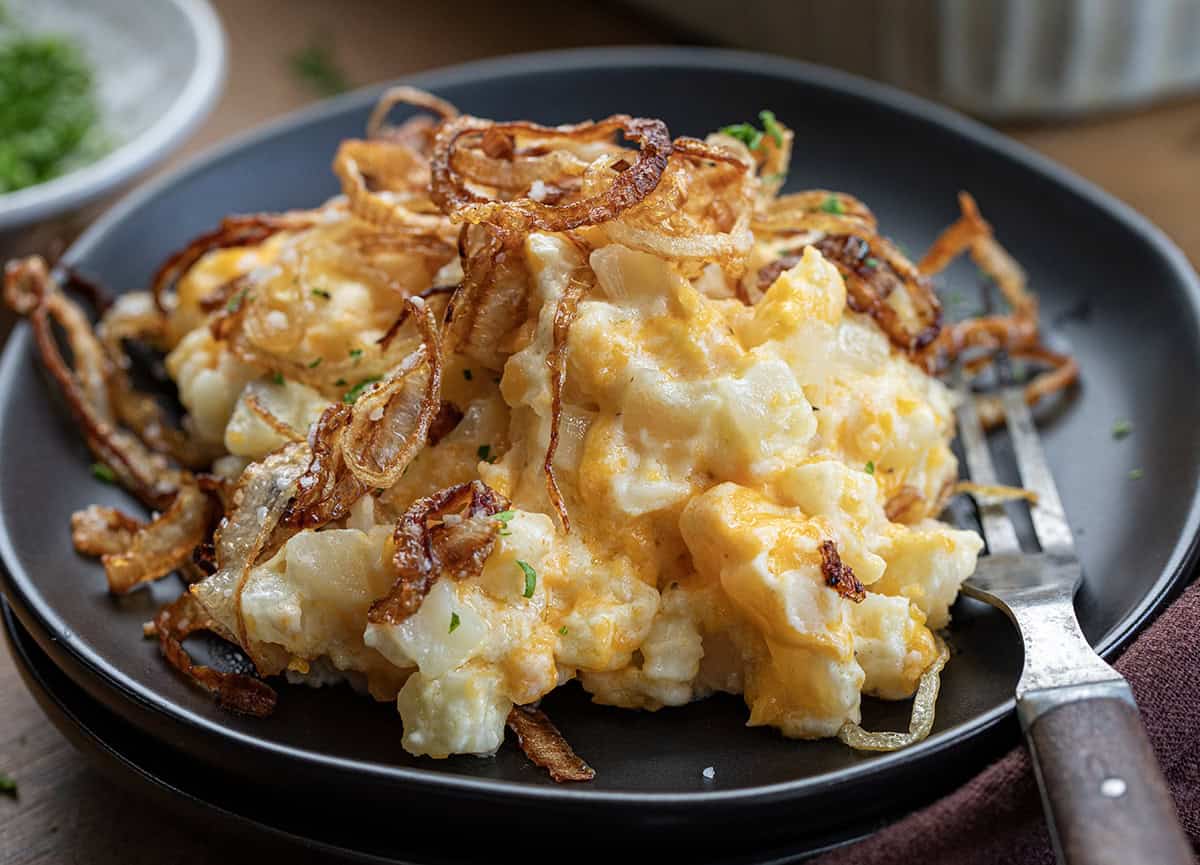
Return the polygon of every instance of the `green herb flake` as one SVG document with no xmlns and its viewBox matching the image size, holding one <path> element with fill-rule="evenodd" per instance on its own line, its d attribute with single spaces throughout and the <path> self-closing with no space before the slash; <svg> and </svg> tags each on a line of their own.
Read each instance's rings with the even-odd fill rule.
<svg viewBox="0 0 1200 865">
<path fill-rule="evenodd" d="M 461 624 L 459 615 L 455 612 L 452 612 L 450 617 L 448 633 L 453 633 Z"/>
<path fill-rule="evenodd" d="M 829 195 L 822 203 L 819 209 L 824 212 L 836 215 L 842 215 L 846 212 L 840 199 L 834 195 Z"/>
<path fill-rule="evenodd" d="M 273 382 L 278 386 L 284 385 L 285 381 L 283 374 L 279 372 L 275 372 L 273 375 Z"/>
<path fill-rule="evenodd" d="M 1114 422 L 1111 432 L 1112 436 L 1115 440 L 1120 440 L 1125 438 L 1131 434 L 1133 430 L 1132 423 L 1127 419 L 1119 419 Z"/>
<path fill-rule="evenodd" d="M 246 298 L 247 289 L 243 289 L 228 300 L 225 307 L 226 311 L 230 313 L 236 313 L 240 308 Z"/>
<path fill-rule="evenodd" d="M 471 381 L 473 377 L 472 369 L 465 368 L 462 373 L 465 380 L 467 381 Z"/>
<path fill-rule="evenodd" d="M 784 146 L 784 131 L 782 127 L 778 122 L 773 112 L 769 110 L 761 110 L 758 115 L 761 123 L 766 134 L 770 136 L 778 148 Z"/>
<path fill-rule="evenodd" d="M 730 136 L 739 140 L 752 150 L 756 150 L 760 147 L 763 136 L 763 132 L 759 130 L 749 123 L 739 123 L 720 128 L 720 132 Z"/>
<path fill-rule="evenodd" d="M 112 484 L 116 482 L 116 476 L 113 470 L 106 464 L 100 462 L 96 462 L 91 465 L 91 471 L 94 477 L 99 480 L 106 483 Z"/>
<path fill-rule="evenodd" d="M 356 362 L 361 359 L 364 353 L 364 350 L 360 348 L 353 348 L 355 349 L 350 349 L 348 353 L 350 358 L 354 359 Z"/>
<path fill-rule="evenodd" d="M 3 772 L 0 772 L 0 794 L 4 794 L 16 798 L 18 790 L 17 782 L 14 778 Z"/>
<path fill-rule="evenodd" d="M 343 395 L 343 402 L 347 404 L 354 404 L 357 400 L 368 387 L 376 382 L 380 381 L 380 377 L 376 376 L 362 380 Z"/>
<path fill-rule="evenodd" d="M 874 269 L 878 268 L 880 263 L 878 259 L 874 257 L 867 257 L 864 262 L 867 267 Z"/>
<path fill-rule="evenodd" d="M 491 464 L 495 462 L 496 457 L 492 455 L 490 445 L 484 444 L 478 447 L 477 452 L 478 458 Z"/>
<path fill-rule="evenodd" d="M 775 172 L 762 175 L 760 180 L 772 184 L 777 183 L 781 185 L 785 184 L 788 176 L 787 172 Z"/>
<path fill-rule="evenodd" d="M 564 636 L 568 635 L 568 628 L 564 625 L 558 631 L 559 635 Z"/>
<path fill-rule="evenodd" d="M 346 379 L 340 377 L 334 382 L 335 386 L 341 387 L 346 385 L 347 383 Z"/>
<path fill-rule="evenodd" d="M 1135 468 L 1129 471 L 1128 476 L 1131 480 L 1138 480 L 1144 477 L 1144 470 L 1141 468 Z"/>
<path fill-rule="evenodd" d="M 330 47 L 315 37 L 305 48 L 293 54 L 289 59 L 289 66 L 294 76 L 302 83 L 321 96 L 331 96 L 348 90 L 348 83 L 345 75 L 338 65 Z"/>
<path fill-rule="evenodd" d="M 506 510 L 495 515 L 494 519 L 502 525 L 498 534 L 502 537 L 510 536 L 512 533 L 508 526 L 508 522 L 513 518 L 515 512 L 511 510 Z"/>
<path fill-rule="evenodd" d="M 320 297 L 326 300 L 331 300 L 331 294 L 326 290 L 318 288 L 313 288 L 311 293 L 315 296 Z"/>
<path fill-rule="evenodd" d="M 875 475 L 875 463 L 872 461 L 868 461 L 865 466 L 865 470 L 867 474 L 871 475 Z"/>
<path fill-rule="evenodd" d="M 532 598 L 536 587 L 537 577 L 536 571 L 527 563 L 517 559 L 517 564 L 523 573 L 524 577 L 524 586 L 523 597 L 528 598 Z"/>
<path fill-rule="evenodd" d="M 319 357 L 308 364 L 308 369 L 314 369 L 319 366 L 322 362 L 323 358 Z"/>
</svg>

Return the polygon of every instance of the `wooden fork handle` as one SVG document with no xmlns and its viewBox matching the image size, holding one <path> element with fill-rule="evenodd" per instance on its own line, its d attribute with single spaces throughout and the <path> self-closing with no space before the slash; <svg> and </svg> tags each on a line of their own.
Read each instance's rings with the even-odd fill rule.
<svg viewBox="0 0 1200 865">
<path fill-rule="evenodd" d="M 1112 697 L 1098 697 L 1066 702 L 1035 718 L 1025 731 L 1059 861 L 1071 865 L 1128 865 L 1147 862 L 1157 865 L 1190 865 L 1195 862 L 1189 841 L 1180 826 L 1175 808 L 1136 708 L 1131 701 Z"/>
</svg>

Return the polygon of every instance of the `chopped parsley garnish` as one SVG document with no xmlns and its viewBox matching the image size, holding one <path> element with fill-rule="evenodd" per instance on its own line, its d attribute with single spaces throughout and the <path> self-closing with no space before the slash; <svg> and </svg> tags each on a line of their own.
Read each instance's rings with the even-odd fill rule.
<svg viewBox="0 0 1200 865">
<path fill-rule="evenodd" d="M 468 368 L 465 368 L 462 373 L 465 380 L 471 381 L 473 377 L 472 370 Z"/>
<path fill-rule="evenodd" d="M 0 772 L 0 793 L 8 795 L 16 798 L 18 787 L 16 780 L 4 772 Z"/>
<path fill-rule="evenodd" d="M 320 365 L 322 362 L 323 358 L 319 357 L 308 364 L 308 368 L 313 369 Z"/>
<path fill-rule="evenodd" d="M 116 476 L 113 470 L 106 464 L 99 462 L 94 462 L 91 467 L 91 471 L 94 477 L 106 483 L 112 484 L 116 482 Z"/>
<path fill-rule="evenodd" d="M 349 349 L 349 357 L 357 361 L 363 356 L 364 350 L 360 348 Z"/>
<path fill-rule="evenodd" d="M 873 476 L 875 472 L 875 463 L 872 461 L 868 461 L 865 466 L 865 472 Z"/>
<path fill-rule="evenodd" d="M 335 386 L 345 386 L 348 382 L 343 378 L 339 378 L 334 382 Z"/>
<path fill-rule="evenodd" d="M 763 125 L 763 130 L 760 130 L 750 123 L 741 123 L 729 125 L 721 128 L 720 132 L 740 140 L 751 150 L 760 149 L 764 136 L 769 136 L 779 148 L 784 144 L 784 129 L 778 122 L 773 112 L 769 110 L 761 110 L 758 115 L 760 121 Z"/>
<path fill-rule="evenodd" d="M 536 587 L 537 577 L 536 571 L 528 564 L 522 560 L 517 560 L 517 564 L 523 573 L 524 577 L 524 586 L 523 597 L 528 598 L 532 598 Z"/>
<path fill-rule="evenodd" d="M 347 404 L 353 404 L 369 386 L 376 382 L 380 381 L 380 377 L 376 376 L 362 380 L 343 395 L 343 402 Z"/>
<path fill-rule="evenodd" d="M 1112 437 L 1117 440 L 1123 439 L 1132 433 L 1132 422 L 1127 419 L 1119 419 L 1113 423 L 1112 432 Z"/>
<path fill-rule="evenodd" d="M 313 288 L 311 293 L 315 296 L 320 297 L 326 300 L 331 299 L 331 294 L 326 290 L 318 288 Z"/>
<path fill-rule="evenodd" d="M 836 215 L 842 215 L 846 212 L 840 199 L 833 195 L 829 195 L 822 203 L 819 209 L 824 212 Z"/>
<path fill-rule="evenodd" d="M 450 617 L 448 633 L 453 633 L 460 625 L 460 618 L 457 612 L 452 612 Z"/>
<path fill-rule="evenodd" d="M 495 519 L 501 524 L 501 528 L 499 532 L 499 536 L 508 536 L 512 534 L 511 530 L 508 527 L 508 522 L 512 519 L 515 514 L 513 510 L 506 510 L 495 515 Z"/>
<path fill-rule="evenodd" d="M 247 292 L 248 289 L 243 289 L 228 300 L 225 307 L 227 312 L 234 313 L 238 311 L 246 298 Z"/>
<path fill-rule="evenodd" d="M 874 257 L 867 257 L 864 262 L 866 266 L 873 269 L 878 268 L 879 264 L 879 260 Z"/>
<path fill-rule="evenodd" d="M 568 628 L 564 625 L 559 629 L 558 633 L 562 636 L 566 636 L 568 632 Z"/>
<path fill-rule="evenodd" d="M 758 149 L 761 144 L 763 133 L 751 124 L 744 122 L 723 127 L 719 130 L 724 134 L 731 136 L 739 140 L 752 150 Z"/>
<path fill-rule="evenodd" d="M 73 40 L 24 33 L 20 28 L 6 27 L 0 50 L 0 193 L 5 193 L 44 182 L 96 159 L 111 147 L 112 141 L 101 127 L 102 116 L 87 56 Z"/>
<path fill-rule="evenodd" d="M 276 385 L 280 386 L 284 385 L 285 381 L 284 376 L 279 372 L 275 372 L 273 375 L 273 381 Z"/>
<path fill-rule="evenodd" d="M 291 55 L 289 63 L 293 75 L 300 81 L 321 96 L 332 96 L 346 91 L 348 87 L 346 76 L 339 67 L 329 46 L 314 38 L 305 48 Z"/>
<path fill-rule="evenodd" d="M 1128 475 L 1130 479 L 1135 480 L 1141 479 L 1144 475 L 1144 470 L 1141 468 L 1135 468 L 1129 471 Z"/>
<path fill-rule="evenodd" d="M 777 147 L 782 147 L 784 143 L 784 131 L 782 127 L 778 122 L 773 112 L 769 110 L 763 110 L 759 112 L 759 118 L 763 125 L 764 132 L 771 137 Z"/>
<path fill-rule="evenodd" d="M 492 461 L 490 454 L 490 445 L 485 444 L 478 446 L 477 453 L 479 459 L 491 463 Z"/>
</svg>

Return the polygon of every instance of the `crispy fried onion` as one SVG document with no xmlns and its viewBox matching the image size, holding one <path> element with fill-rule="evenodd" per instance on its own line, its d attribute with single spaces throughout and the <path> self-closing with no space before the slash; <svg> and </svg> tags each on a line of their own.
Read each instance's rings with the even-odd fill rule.
<svg viewBox="0 0 1200 865">
<path fill-rule="evenodd" d="M 910 485 L 904 484 L 887 500 L 885 507 L 885 514 L 890 522 L 908 522 L 915 521 L 913 511 L 924 502 L 924 497 L 918 489 Z M 919 515 L 924 516 L 923 508 Z"/>
<path fill-rule="evenodd" d="M 97 337 L 104 346 L 113 366 L 109 377 L 111 399 L 118 421 L 137 435 L 151 449 L 167 455 L 189 468 L 199 468 L 209 465 L 221 452 L 219 447 L 199 442 L 171 422 L 159 401 L 150 395 L 134 389 L 129 374 L 131 363 L 124 346 L 124 340 L 138 340 L 157 347 L 163 334 L 165 321 L 148 292 L 134 292 L 119 296 L 103 315 L 96 328 Z"/>
<path fill-rule="evenodd" d="M 885 237 L 851 234 L 826 236 L 812 244 L 837 267 L 845 281 L 848 305 L 852 311 L 870 315 L 897 348 L 910 353 L 918 352 L 937 338 L 942 326 L 942 307 L 930 283 Z"/>
<path fill-rule="evenodd" d="M 850 566 L 842 562 L 836 544 L 833 540 L 826 539 L 819 544 L 822 574 L 827 585 L 837 591 L 839 595 L 858 604 L 866 598 L 866 590 Z"/>
<path fill-rule="evenodd" d="M 460 236 L 464 276 L 463 281 L 452 297 L 447 308 L 448 324 L 447 348 L 491 369 L 500 370 L 507 356 L 501 349 L 505 336 L 527 318 L 529 276 L 522 250 L 524 236 L 485 226 L 464 226 Z"/>
<path fill-rule="evenodd" d="M 333 163 L 333 169 L 340 181 L 351 212 L 357 218 L 379 229 L 434 233 L 446 226 L 446 220 L 429 199 L 429 162 L 421 153 L 406 145 L 387 139 L 365 140 L 349 139 L 341 142 Z"/>
<path fill-rule="evenodd" d="M 160 509 L 168 507 L 186 474 L 170 469 L 162 455 L 153 452 L 137 437 L 118 426 L 118 416 L 112 400 L 111 384 L 118 371 L 79 306 L 67 298 L 49 276 L 44 262 L 39 256 L 10 262 L 5 269 L 5 298 L 11 308 L 29 318 L 43 363 L 58 385 L 90 448 L 115 474 L 119 481 L 151 507 Z M 54 329 L 56 323 L 63 329 L 73 357 L 73 365 L 68 365 L 61 352 Z"/>
<path fill-rule="evenodd" d="M 368 120 L 367 127 L 368 138 L 395 138 L 404 127 L 391 127 L 386 125 L 387 117 L 396 105 L 406 104 L 425 109 L 437 115 L 440 120 L 451 120 L 459 115 L 458 108 L 451 103 L 426 91 L 407 85 L 398 85 L 390 88 L 384 92 L 375 106 Z"/>
<path fill-rule="evenodd" d="M 543 463 L 543 468 L 548 496 L 559 516 L 564 532 L 570 532 L 570 518 L 554 472 L 554 459 L 558 446 L 562 407 L 562 395 L 566 378 L 567 348 L 570 328 L 576 318 L 580 301 L 595 282 L 595 277 L 590 267 L 585 264 L 572 273 L 555 309 L 552 347 L 546 358 L 551 392 L 551 406 L 549 439 Z"/>
<path fill-rule="evenodd" d="M 519 746 L 528 759 L 536 765 L 546 769 L 556 783 L 587 781 L 594 779 L 595 771 L 581 758 L 573 750 L 561 733 L 544 712 L 532 706 L 514 706 L 507 718 L 507 726 L 515 735 Z"/>
<path fill-rule="evenodd" d="M 279 527 L 280 520 L 297 487 L 297 483 L 309 462 L 309 449 L 304 443 L 290 443 L 245 468 L 232 494 L 229 508 L 214 535 L 216 572 L 190 589 L 216 621 L 236 623 L 233 636 L 262 673 L 275 672 L 262 646 L 251 644 L 242 603 L 242 595 L 252 569 L 259 560 L 273 553 L 295 530 L 290 527 Z"/>
<path fill-rule="evenodd" d="M 117 595 L 126 594 L 138 585 L 157 579 L 189 563 L 194 550 L 206 539 L 211 521 L 211 498 L 192 481 L 181 485 L 177 494 L 167 510 L 147 525 L 139 527 L 122 550 L 105 553 L 102 558 L 110 592 Z"/>
<path fill-rule="evenodd" d="M 345 465 L 342 447 L 342 438 L 352 413 L 351 407 L 338 402 L 326 409 L 309 432 L 310 459 L 305 470 L 298 480 L 296 495 L 288 505 L 283 518 L 284 523 L 301 528 L 316 528 L 347 516 L 352 505 L 367 492 L 367 488 Z"/>
<path fill-rule="evenodd" d="M 935 717 L 935 708 L 940 686 L 940 674 L 949 658 L 949 650 L 943 640 L 934 636 L 939 653 L 928 669 L 922 674 L 913 702 L 913 708 L 908 732 L 868 732 L 856 723 L 847 721 L 839 730 L 838 737 L 843 743 L 857 750 L 874 751 L 893 751 L 908 747 L 925 739 L 931 732 Z"/>
<path fill-rule="evenodd" d="M 171 308 L 168 298 L 178 280 L 205 255 L 214 250 L 233 247 L 258 245 L 278 232 L 301 230 L 312 226 L 318 218 L 315 214 L 304 212 L 275 214 L 262 213 L 225 217 L 216 229 L 197 236 L 185 247 L 170 255 L 155 274 L 150 288 L 159 311 L 165 313 Z"/>
<path fill-rule="evenodd" d="M 181 642 L 199 629 L 220 632 L 219 626 L 190 592 L 184 592 L 180 597 L 160 609 L 154 620 L 154 632 L 158 638 L 161 652 L 169 663 L 194 683 L 215 696 L 224 708 L 258 717 L 265 717 L 271 714 L 276 706 L 277 696 L 272 688 L 260 680 L 244 674 L 225 672 L 194 663 Z"/>
<path fill-rule="evenodd" d="M 674 142 L 672 157 L 660 183 L 653 193 L 604 227 L 611 241 L 679 262 L 694 268 L 713 262 L 735 277 L 740 276 L 754 239 L 750 227 L 756 189 L 752 159 L 746 149 L 732 150 L 718 144 L 680 137 Z M 592 191 L 597 174 L 602 175 L 603 162 L 599 161 L 589 168 L 584 185 L 584 193 Z"/>
<path fill-rule="evenodd" d="M 672 147 L 669 131 L 662 121 L 617 114 L 602 121 L 552 127 L 525 122 L 498 123 L 466 115 L 442 123 L 436 138 L 432 162 L 432 198 L 453 222 L 488 223 L 509 232 L 520 233 L 536 230 L 559 232 L 610 221 L 645 198 L 656 188 L 667 166 Z M 549 204 L 528 195 L 505 200 L 491 198 L 468 189 L 467 178 L 461 172 L 462 160 L 456 156 L 459 150 L 471 146 L 482 147 L 485 136 L 489 135 L 495 157 L 483 155 L 491 161 L 504 161 L 507 154 L 494 147 L 498 135 L 531 137 L 544 147 L 560 143 L 565 150 L 582 143 L 610 141 L 618 131 L 640 146 L 635 162 L 611 176 L 601 192 L 561 204 Z M 551 165 L 549 154 L 536 157 L 542 160 L 540 171 L 564 171 L 569 161 L 557 156 Z M 508 177 L 502 177 L 499 167 L 486 178 L 494 183 L 516 183 L 516 169 L 510 168 Z M 519 158 L 521 151 L 514 148 L 512 158 Z"/>
<path fill-rule="evenodd" d="M 1035 506 L 1039 500 L 1036 492 L 1025 488 L 994 484 L 981 484 L 960 480 L 954 484 L 953 494 L 967 494 L 977 498 L 981 498 L 988 502 L 1024 500 Z"/>
<path fill-rule="evenodd" d="M 73 513 L 71 519 L 71 537 L 76 551 L 84 555 L 98 557 L 106 554 L 123 552 L 129 548 L 136 533 L 145 526 L 144 522 L 128 515 L 116 508 L 92 505 L 84 509 Z"/>
<path fill-rule="evenodd" d="M 368 622 L 380 624 L 400 624 L 416 611 L 437 580 L 444 575 L 456 580 L 479 574 L 493 548 L 501 525 L 493 517 L 509 507 L 509 500 L 480 481 L 476 480 L 446 488 L 414 502 L 397 522 L 393 537 L 395 548 L 394 563 L 398 576 L 389 594 L 373 603 L 368 614 Z"/>
<path fill-rule="evenodd" d="M 925 352 L 925 367 L 932 372 L 943 370 L 948 364 L 970 352 L 976 353 L 969 363 L 973 371 L 979 372 L 1002 352 L 1011 358 L 1025 360 L 1043 369 L 1025 385 L 1025 401 L 1032 406 L 1046 396 L 1065 389 L 1079 379 L 1078 363 L 1068 355 L 1053 351 L 1041 344 L 1037 300 L 1027 289 L 1027 280 L 1023 269 L 995 239 L 990 225 L 982 218 L 972 197 L 964 191 L 958 196 L 962 216 L 940 235 L 920 262 L 919 270 L 927 276 L 941 271 L 959 254 L 966 251 L 981 271 L 991 277 L 1009 308 L 1008 314 L 986 315 L 961 321 L 946 328 Z M 998 399 L 980 400 L 980 419 L 990 429 L 1004 422 Z"/>
<path fill-rule="evenodd" d="M 441 401 L 442 352 L 438 323 L 429 305 L 414 296 L 407 301 L 422 336 L 423 343 L 385 380 L 371 386 L 356 402 L 342 441 L 342 450 L 346 465 L 360 482 L 369 486 L 386 489 L 393 486 L 425 443 L 430 425 L 439 412 Z"/>
</svg>

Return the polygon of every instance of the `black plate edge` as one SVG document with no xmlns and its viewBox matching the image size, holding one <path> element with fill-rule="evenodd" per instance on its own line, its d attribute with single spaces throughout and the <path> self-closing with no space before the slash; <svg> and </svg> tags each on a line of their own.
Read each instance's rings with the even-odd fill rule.
<svg viewBox="0 0 1200 865">
<path fill-rule="evenodd" d="M 84 714 L 91 712 L 104 713 L 113 723 L 124 723 L 81 689 L 57 667 L 20 623 L 11 607 L 0 597 L 0 628 L 24 686 L 56 729 L 103 775 L 136 795 L 148 798 L 193 824 L 203 820 L 203 828 L 209 829 L 216 818 L 224 835 L 274 841 L 290 849 L 325 855 L 366 865 L 418 865 L 417 860 L 376 853 L 323 840 L 312 834 L 302 834 L 221 804 L 214 796 L 193 791 L 186 782 L 178 782 L 144 761 L 148 755 L 114 745 Z M 823 853 L 863 840 L 888 821 L 824 837 L 816 842 L 796 841 L 787 852 L 781 847 L 724 861 L 721 865 L 797 865 Z M 158 745 L 158 758 L 169 759 L 169 752 Z M 53 682 L 54 674 L 64 677 L 65 682 Z M 129 734 L 137 737 L 138 731 L 130 725 Z M 420 865 L 431 865 L 423 856 Z M 43 667 L 53 668 L 50 676 Z"/>
<path fill-rule="evenodd" d="M 580 804 L 609 802 L 667 808 L 714 809 L 746 800 L 762 803 L 782 801 L 819 787 L 828 792 L 861 782 L 865 776 L 885 771 L 913 770 L 915 762 L 986 733 L 1010 715 L 1016 705 L 1010 700 L 964 725 L 935 734 L 919 745 L 831 775 L 737 790 L 691 793 L 598 792 L 579 789 L 533 788 L 503 781 L 457 777 L 430 770 L 380 766 L 318 754 L 242 736 L 220 725 L 197 718 L 181 718 L 162 707 L 153 694 L 102 663 L 23 582 L 15 572 L 1 580 L 19 618 L 46 652 L 98 697 L 113 689 L 143 712 L 147 710 L 168 721 L 236 741 L 239 745 L 285 757 L 302 757 L 340 770 L 397 778 L 475 794 L 497 794 L 529 801 L 576 799 Z M 788 77 L 800 77 L 810 84 L 841 90 L 863 100 L 902 111 L 953 132 L 981 148 L 1028 167 L 1094 207 L 1103 210 L 1152 247 L 1162 257 L 1193 299 L 1193 315 L 1200 306 L 1200 281 L 1183 254 L 1164 233 L 1134 209 L 1051 160 L 969 118 L 896 89 L 824 67 L 766 55 L 731 50 L 658 46 L 584 49 L 523 54 L 433 70 L 403 79 L 405 83 L 435 89 L 483 75 L 499 76 L 548 68 L 575 69 L 603 66 L 748 69 Z M 294 112 L 230 139 L 132 193 L 90 227 L 63 257 L 68 263 L 82 256 L 115 223 L 166 187 L 177 183 L 241 148 L 297 124 L 371 103 L 388 84 L 379 84 Z M 1096 643 L 1100 653 L 1112 657 L 1164 605 L 1200 556 L 1200 492 L 1194 491 L 1183 532 L 1162 574 L 1140 604 Z M 30 331 L 24 324 L 15 330 L 0 362 L 0 389 L 4 389 L 30 351 Z M 11 567 L 18 564 L 5 525 L 0 521 L 0 558 Z"/>
</svg>

